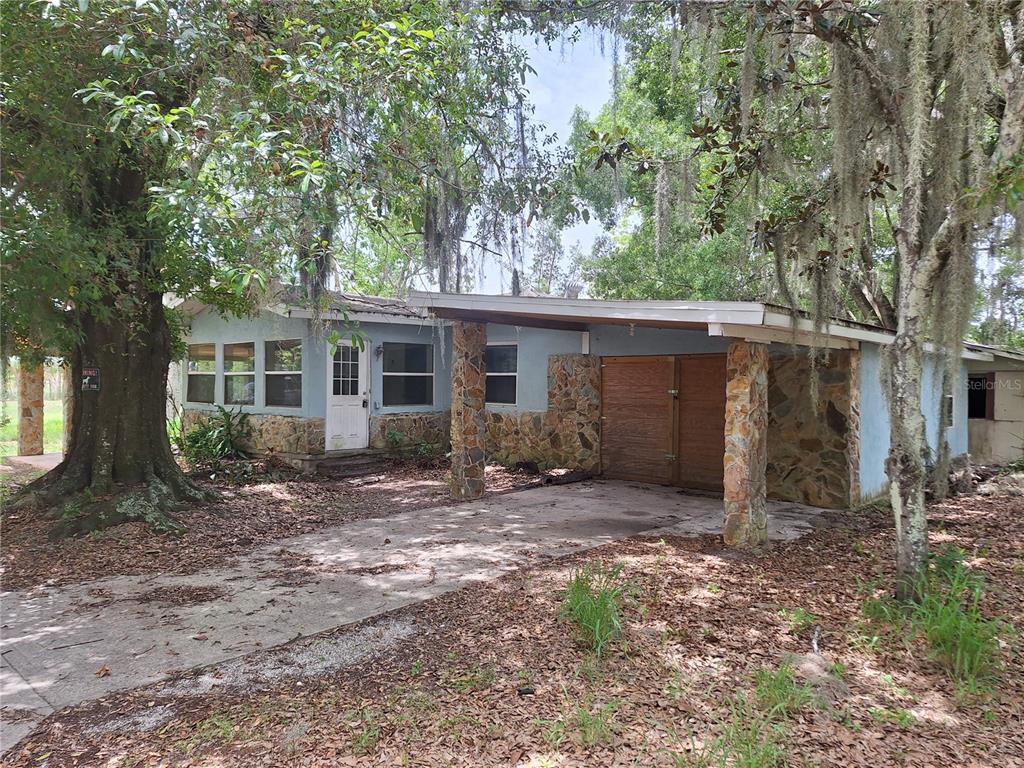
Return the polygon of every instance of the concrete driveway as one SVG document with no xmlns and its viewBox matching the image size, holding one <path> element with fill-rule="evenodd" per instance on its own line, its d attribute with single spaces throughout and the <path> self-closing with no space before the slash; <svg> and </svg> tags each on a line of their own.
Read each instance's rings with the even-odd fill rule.
<svg viewBox="0 0 1024 768">
<path fill-rule="evenodd" d="M 470 581 L 490 580 L 540 557 L 561 555 L 646 531 L 688 535 L 720 532 L 721 500 L 688 495 L 671 488 L 606 480 L 531 489 L 453 506 L 418 510 L 378 519 L 360 521 L 281 541 L 259 549 L 239 564 L 182 576 L 120 576 L 44 591 L 4 593 L 0 653 L 0 744 L 8 750 L 50 712 L 119 690 L 154 682 L 186 669 L 217 663 L 367 618 L 459 588 Z M 773 538 L 793 538 L 807 532 L 819 510 L 792 504 L 773 504 L 768 517 Z"/>
</svg>

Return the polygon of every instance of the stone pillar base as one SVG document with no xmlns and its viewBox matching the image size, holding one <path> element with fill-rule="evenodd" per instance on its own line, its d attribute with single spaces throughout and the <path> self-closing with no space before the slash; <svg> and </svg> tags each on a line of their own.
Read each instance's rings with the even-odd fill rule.
<svg viewBox="0 0 1024 768">
<path fill-rule="evenodd" d="M 767 543 L 766 482 L 768 408 L 767 403 L 767 389 L 769 361 L 767 344 L 738 341 L 731 344 L 727 358 L 727 378 L 724 471 L 724 518 L 723 535 L 726 545 L 756 548 Z"/>
<path fill-rule="evenodd" d="M 21 361 L 19 367 L 19 390 L 18 455 L 42 455 L 44 451 L 44 418 L 43 414 L 44 400 L 44 369 L 42 364 L 32 365 Z"/>
</svg>

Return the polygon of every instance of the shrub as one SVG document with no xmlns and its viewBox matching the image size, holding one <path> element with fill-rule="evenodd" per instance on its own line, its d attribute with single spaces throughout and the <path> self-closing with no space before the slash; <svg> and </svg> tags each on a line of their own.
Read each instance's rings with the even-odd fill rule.
<svg viewBox="0 0 1024 768">
<path fill-rule="evenodd" d="M 599 564 L 587 564 L 582 568 L 574 571 L 570 579 L 563 602 L 562 615 L 574 622 L 583 639 L 599 657 L 610 643 L 621 635 L 622 628 L 619 602 L 626 585 L 621 579 L 622 566 L 618 566 L 608 569 Z"/>
<path fill-rule="evenodd" d="M 191 466 L 195 468 L 216 467 L 223 459 L 247 458 L 241 446 L 251 434 L 251 428 L 248 422 L 248 415 L 240 411 L 232 412 L 218 404 L 216 414 L 202 421 L 186 433 L 182 442 L 182 453 Z"/>
<path fill-rule="evenodd" d="M 401 453 L 407 442 L 407 437 L 405 433 L 393 427 L 386 430 L 385 441 L 388 451 L 396 455 Z"/>
</svg>

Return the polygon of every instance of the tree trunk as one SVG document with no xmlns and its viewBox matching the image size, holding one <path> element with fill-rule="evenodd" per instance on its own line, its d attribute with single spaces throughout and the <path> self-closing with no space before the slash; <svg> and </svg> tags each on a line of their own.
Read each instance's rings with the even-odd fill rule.
<svg viewBox="0 0 1024 768">
<path fill-rule="evenodd" d="M 53 533 L 58 536 L 81 534 L 131 520 L 141 520 L 164 532 L 181 532 L 182 526 L 170 513 L 191 503 L 209 500 L 212 495 L 190 482 L 172 456 L 166 428 L 166 389 L 170 355 L 170 334 L 160 293 L 147 293 L 138 297 L 140 309 L 130 323 L 116 317 L 100 320 L 92 315 L 81 318 L 82 338 L 71 357 L 71 379 L 75 386 L 70 446 L 61 465 L 25 488 L 25 501 L 39 503 L 56 513 L 59 521 Z M 98 369 L 98 374 L 83 382 L 84 369 Z"/>
<path fill-rule="evenodd" d="M 916 277 L 904 278 L 905 292 L 900 297 L 899 321 L 896 336 L 890 350 L 890 392 L 889 401 L 891 442 L 886 471 L 890 480 L 890 495 L 896 530 L 897 597 L 902 600 L 916 599 L 920 575 L 927 564 L 928 538 L 925 493 L 926 472 L 922 453 L 927 447 L 924 418 L 921 406 L 921 396 L 924 356 L 922 333 L 923 316 L 927 306 L 925 288 Z"/>
</svg>

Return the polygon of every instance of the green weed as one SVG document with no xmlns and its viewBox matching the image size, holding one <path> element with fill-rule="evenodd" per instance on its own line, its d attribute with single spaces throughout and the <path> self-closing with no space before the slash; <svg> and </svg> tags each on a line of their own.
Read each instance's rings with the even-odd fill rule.
<svg viewBox="0 0 1024 768">
<path fill-rule="evenodd" d="M 811 689 L 804 685 L 796 682 L 793 667 L 788 664 L 783 664 L 776 670 L 764 668 L 758 671 L 755 676 L 756 687 L 754 697 L 756 704 L 769 719 L 779 718 L 786 719 L 809 704 L 813 695 Z"/>
<path fill-rule="evenodd" d="M 573 723 L 577 731 L 581 745 L 586 746 L 594 746 L 609 742 L 613 735 L 613 721 L 614 715 L 621 702 L 614 700 L 594 709 L 591 705 L 581 705 L 577 707 L 573 716 Z"/>
<path fill-rule="evenodd" d="M 562 615 L 574 622 L 583 640 L 589 645 L 596 655 L 600 657 L 612 641 L 620 637 L 622 630 L 620 601 L 627 584 L 621 580 L 622 566 L 617 566 L 607 569 L 600 564 L 589 564 L 573 572 L 564 596 Z"/>
<path fill-rule="evenodd" d="M 813 613 L 801 607 L 790 610 L 785 608 L 780 613 L 789 625 L 792 632 L 796 635 L 804 635 L 814 628 L 820 621 L 819 617 Z"/>
<path fill-rule="evenodd" d="M 884 724 L 893 724 L 905 729 L 909 728 L 917 722 L 912 714 L 906 710 L 902 709 L 890 709 L 883 707 L 874 707 L 869 710 L 869 714 L 876 722 Z"/>
</svg>

